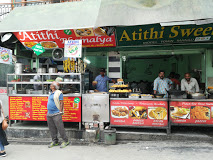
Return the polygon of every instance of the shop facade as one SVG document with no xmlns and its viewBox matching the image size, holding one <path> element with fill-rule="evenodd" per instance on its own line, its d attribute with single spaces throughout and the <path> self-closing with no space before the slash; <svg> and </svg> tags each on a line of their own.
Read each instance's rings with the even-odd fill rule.
<svg viewBox="0 0 213 160">
<path fill-rule="evenodd" d="M 105 68 L 109 77 L 115 79 L 123 79 L 123 83 L 118 87 L 109 84 L 109 112 L 110 120 L 105 121 L 116 127 L 134 127 L 159 128 L 166 129 L 169 133 L 172 125 L 188 124 L 193 125 L 204 125 L 213 123 L 211 115 L 213 111 L 211 107 L 213 101 L 210 99 L 195 100 L 181 99 L 153 98 L 153 88 L 152 84 L 155 78 L 157 78 L 159 70 L 164 70 L 167 78 L 170 72 L 174 72 L 180 75 L 180 81 L 186 72 L 190 72 L 198 81 L 202 92 L 207 94 L 207 88 L 211 87 L 212 67 L 212 32 L 213 34 L 212 24 L 208 24 L 199 26 L 195 25 L 173 26 L 162 26 L 158 24 L 150 25 L 126 27 L 116 27 L 116 32 L 110 36 L 97 34 L 95 29 L 90 29 L 50 31 L 21 32 L 14 33 L 21 43 L 15 50 L 19 62 L 25 63 L 26 73 L 14 74 L 8 75 L 9 116 L 11 120 L 45 121 L 46 109 L 49 87 L 52 81 L 59 77 L 64 79 L 59 83 L 63 86 L 68 85 L 77 86 L 70 93 L 65 95 L 65 114 L 63 118 L 64 122 L 78 122 L 81 127 L 83 109 L 82 94 L 89 94 L 91 90 L 96 89 L 92 86 L 92 82 L 99 73 L 99 68 Z M 85 67 L 85 71 L 80 70 L 69 73 L 65 73 L 63 61 L 68 59 L 52 60 L 53 49 L 64 47 L 64 40 L 74 40 L 79 39 L 83 40 L 82 60 L 88 60 L 77 64 Z M 205 111 L 206 119 L 193 118 L 191 110 L 199 109 L 200 105 Z M 38 43 L 44 44 L 45 52 L 38 56 L 33 53 L 31 48 Z M 180 109 L 185 111 L 185 115 L 173 116 Z M 60 72 L 48 73 L 49 68 L 56 68 Z M 38 69 L 46 66 L 46 71 L 38 73 Z M 90 117 L 91 122 L 100 120 L 96 117 Z M 28 73 L 27 69 L 32 71 L 36 67 L 36 73 Z M 42 87 L 34 92 L 36 85 Z M 103 106 L 97 105 L 95 101 L 92 107 Z M 37 80 L 33 79 L 37 75 L 41 76 Z M 78 63 L 78 59 L 74 59 L 74 64 Z M 146 85 L 146 87 L 139 85 L 141 84 Z M 105 93 L 95 93 L 98 94 L 107 94 Z"/>
</svg>

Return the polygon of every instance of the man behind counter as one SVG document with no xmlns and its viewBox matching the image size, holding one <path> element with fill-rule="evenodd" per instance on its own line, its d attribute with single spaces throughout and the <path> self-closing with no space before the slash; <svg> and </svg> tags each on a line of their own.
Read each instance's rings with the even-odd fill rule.
<svg viewBox="0 0 213 160">
<path fill-rule="evenodd" d="M 172 81 L 170 79 L 166 78 L 165 77 L 165 73 L 164 71 L 160 71 L 158 76 L 154 81 L 154 86 L 153 91 L 154 89 L 154 94 L 163 94 L 165 95 L 164 98 L 167 97 L 168 97 L 167 91 L 169 91 L 171 84 L 172 86 Z"/>
<path fill-rule="evenodd" d="M 190 73 L 185 73 L 184 77 L 185 78 L 181 80 L 181 91 L 186 91 L 188 94 L 193 93 L 198 93 L 199 91 L 199 86 L 197 80 L 195 78 L 191 78 L 191 77 Z"/>
<path fill-rule="evenodd" d="M 95 79 L 95 81 L 93 81 L 93 86 L 96 86 L 96 91 L 99 92 L 107 92 L 107 81 L 113 81 L 111 82 L 115 83 L 115 81 L 111 79 L 107 76 L 105 74 L 105 69 L 101 69 L 100 71 L 100 75 L 98 75 Z"/>
</svg>

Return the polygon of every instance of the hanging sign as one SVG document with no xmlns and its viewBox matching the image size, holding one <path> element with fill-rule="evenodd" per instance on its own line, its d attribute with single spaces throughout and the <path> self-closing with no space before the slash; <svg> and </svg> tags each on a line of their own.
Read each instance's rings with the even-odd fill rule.
<svg viewBox="0 0 213 160">
<path fill-rule="evenodd" d="M 64 57 L 80 58 L 82 57 L 82 40 L 68 40 L 70 41 L 65 41 L 64 52 Z"/>
<path fill-rule="evenodd" d="M 32 47 L 32 48 L 36 55 L 38 56 L 44 52 L 45 52 L 45 49 L 43 48 L 41 44 L 37 44 Z"/>
<path fill-rule="evenodd" d="M 109 36 L 102 32 L 101 31 L 99 27 L 95 28 L 76 29 L 56 30 L 45 30 L 41 31 L 23 32 L 14 32 L 14 34 L 20 42 L 24 45 L 26 49 L 30 49 L 35 45 L 39 43 L 43 46 L 44 50 L 45 49 L 64 48 L 65 41 L 68 40 L 82 40 L 82 43 L 83 47 L 114 47 L 116 46 L 115 33 L 114 33 L 110 36 Z"/>
<path fill-rule="evenodd" d="M 12 64 L 12 50 L 2 47 L 0 47 L 0 63 L 11 64 Z"/>
</svg>

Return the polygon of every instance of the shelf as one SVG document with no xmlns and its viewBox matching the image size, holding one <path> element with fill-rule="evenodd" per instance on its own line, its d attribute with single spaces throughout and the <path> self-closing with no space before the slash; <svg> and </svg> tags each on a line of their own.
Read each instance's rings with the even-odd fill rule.
<svg viewBox="0 0 213 160">
<path fill-rule="evenodd" d="M 42 82 L 6 82 L 9 84 L 42 84 Z"/>
<path fill-rule="evenodd" d="M 81 82 L 59 82 L 59 84 L 81 84 Z M 44 82 L 41 84 L 51 84 L 53 82 Z"/>
<path fill-rule="evenodd" d="M 21 74 L 6 74 L 9 76 L 22 76 L 27 75 L 25 76 L 30 75 L 43 75 L 41 76 L 48 75 L 83 75 L 80 73 L 25 73 Z"/>
<path fill-rule="evenodd" d="M 8 82 L 8 84 L 50 84 L 53 82 Z M 82 84 L 79 82 L 59 82 L 59 84 Z"/>
</svg>

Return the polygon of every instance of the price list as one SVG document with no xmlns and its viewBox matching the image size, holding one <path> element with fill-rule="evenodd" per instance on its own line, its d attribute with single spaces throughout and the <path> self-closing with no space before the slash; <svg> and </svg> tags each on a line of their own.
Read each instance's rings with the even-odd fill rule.
<svg viewBox="0 0 213 160">
<path fill-rule="evenodd" d="M 68 121 L 75 122 L 81 122 L 81 98 L 79 97 L 64 97 L 64 114 L 62 118 L 64 122 L 65 121 L 70 122 Z M 77 98 L 80 101 L 76 101 Z"/>
<path fill-rule="evenodd" d="M 19 120 L 38 121 L 46 121 L 47 107 L 48 97 L 40 96 L 42 97 L 9 97 L 9 116 L 10 120 Z M 62 117 L 63 121 L 68 122 L 81 122 L 81 97 L 64 97 L 64 114 Z"/>
<path fill-rule="evenodd" d="M 32 120 L 37 121 L 44 121 L 46 120 L 47 108 L 48 97 L 32 97 Z"/>
</svg>

